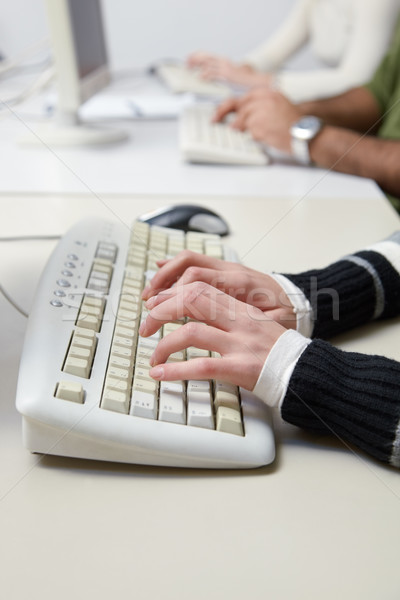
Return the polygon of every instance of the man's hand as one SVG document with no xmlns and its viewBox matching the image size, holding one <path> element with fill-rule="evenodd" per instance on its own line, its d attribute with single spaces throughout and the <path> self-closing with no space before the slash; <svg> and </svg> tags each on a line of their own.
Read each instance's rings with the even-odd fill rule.
<svg viewBox="0 0 400 600">
<path fill-rule="evenodd" d="M 302 116 L 300 110 L 278 91 L 271 89 L 256 89 L 240 98 L 232 98 L 225 101 L 218 107 L 214 117 L 214 122 L 221 122 L 229 113 L 236 113 L 230 125 L 236 129 L 249 131 L 254 139 L 287 153 L 291 153 L 291 145 L 290 126 Z"/>
</svg>

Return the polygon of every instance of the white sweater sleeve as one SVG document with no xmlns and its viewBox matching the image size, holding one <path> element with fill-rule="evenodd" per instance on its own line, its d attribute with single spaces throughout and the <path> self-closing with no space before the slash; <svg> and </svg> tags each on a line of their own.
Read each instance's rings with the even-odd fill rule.
<svg viewBox="0 0 400 600">
<path fill-rule="evenodd" d="M 306 44 L 309 37 L 310 11 L 311 6 L 315 0 L 298 0 L 295 6 L 283 24 L 269 40 L 256 48 L 245 57 L 243 62 L 252 66 L 256 69 L 262 71 L 274 71 L 279 68 L 297 51 Z"/>
<path fill-rule="evenodd" d="M 377 2 L 369 0 L 354 0 L 354 21 L 351 39 L 343 61 L 335 68 L 316 69 L 308 71 L 281 71 L 277 77 L 277 84 L 280 90 L 295 103 L 314 99 L 329 97 L 342 93 L 348 89 L 368 82 L 384 54 L 388 46 L 395 25 L 399 7 L 399 0 L 381 0 Z"/>
</svg>

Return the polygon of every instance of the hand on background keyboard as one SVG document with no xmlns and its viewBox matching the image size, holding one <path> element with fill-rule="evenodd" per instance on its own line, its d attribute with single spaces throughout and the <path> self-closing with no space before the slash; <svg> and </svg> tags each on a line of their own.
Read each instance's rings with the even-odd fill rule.
<svg viewBox="0 0 400 600">
<path fill-rule="evenodd" d="M 150 360 L 150 376 L 155 379 L 164 381 L 216 379 L 235 384 L 249 390 L 254 388 L 269 351 L 286 329 L 258 308 L 236 299 L 213 286 L 203 282 L 197 282 L 175 286 L 168 291 L 151 298 L 146 305 L 150 312 L 140 327 L 139 334 L 144 337 L 152 336 L 166 323 L 179 320 L 188 317 L 193 320 L 179 326 L 159 342 Z M 169 356 L 188 347 L 210 350 L 218 355 L 208 358 L 197 358 L 181 362 L 166 362 Z"/>
<path fill-rule="evenodd" d="M 238 64 L 226 58 L 205 52 L 199 51 L 188 56 L 187 65 L 191 68 L 199 69 L 201 77 L 206 80 L 217 81 L 225 81 L 249 88 L 257 86 L 267 86 L 271 84 L 273 77 L 270 73 L 259 72 L 249 65 L 245 64 Z"/>
<path fill-rule="evenodd" d="M 254 140 L 268 145 L 286 153 L 291 154 L 291 138 L 290 131 L 291 125 L 302 116 L 300 110 L 283 95 L 275 89 L 259 88 L 253 90 L 241 97 L 228 99 L 219 105 L 213 118 L 213 122 L 222 122 L 230 113 L 236 113 L 230 124 L 234 129 L 249 132 Z"/>
<path fill-rule="evenodd" d="M 186 285 L 197 281 L 206 283 L 245 303 L 255 307 L 264 312 L 268 318 L 279 322 L 286 328 L 296 329 L 296 319 L 291 302 L 279 284 L 270 276 L 236 263 L 220 260 L 190 251 L 185 249 L 172 259 L 156 262 L 161 268 L 153 278 L 150 284 L 143 292 L 143 299 L 148 300 L 158 294 L 164 297 L 157 302 L 168 298 L 169 290 L 172 285 Z"/>
</svg>

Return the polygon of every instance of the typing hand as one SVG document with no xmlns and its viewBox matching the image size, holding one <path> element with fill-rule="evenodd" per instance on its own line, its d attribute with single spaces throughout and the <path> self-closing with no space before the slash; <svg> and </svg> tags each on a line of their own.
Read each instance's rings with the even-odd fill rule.
<svg viewBox="0 0 400 600">
<path fill-rule="evenodd" d="M 201 76 L 207 80 L 221 80 L 234 81 L 233 77 L 237 71 L 238 67 L 231 61 L 229 59 L 204 52 L 199 51 L 190 55 L 187 60 L 187 65 L 191 68 L 198 68 Z"/>
<path fill-rule="evenodd" d="M 164 299 L 175 293 L 170 289 L 175 283 L 177 287 L 196 282 L 203 282 L 235 298 L 240 301 L 255 307 L 264 312 L 268 318 L 279 322 L 286 328 L 296 328 L 296 319 L 291 302 L 279 284 L 270 276 L 236 263 L 220 260 L 187 250 L 184 250 L 172 259 L 158 262 L 160 269 L 153 278 L 150 284 L 143 292 L 143 299 L 148 300 L 157 294 Z"/>
<path fill-rule="evenodd" d="M 260 88 L 253 90 L 241 98 L 231 98 L 222 103 L 217 109 L 213 119 L 214 122 L 221 122 L 229 113 L 236 113 L 234 118 L 230 123 L 233 128 L 244 131 L 248 131 L 256 141 L 262 142 L 287 153 L 291 153 L 291 145 L 290 126 L 302 116 L 298 108 L 279 92 L 272 89 Z"/>
<path fill-rule="evenodd" d="M 260 309 L 235 299 L 207 283 L 197 282 L 185 285 L 175 286 L 167 293 L 152 297 L 147 303 L 150 313 L 142 324 L 139 332 L 142 337 L 152 336 L 160 327 L 166 323 L 188 317 L 197 321 L 190 321 L 168 334 L 160 341 L 150 360 L 150 376 L 157 380 L 169 381 L 195 379 L 219 379 L 252 390 L 256 383 L 266 358 L 277 339 L 286 331 L 284 327 L 271 319 Z M 191 346 L 219 353 L 219 358 L 197 358 L 186 361 L 165 363 L 169 356 Z"/>
<path fill-rule="evenodd" d="M 200 75 L 207 80 L 221 80 L 247 87 L 266 86 L 271 85 L 272 79 L 272 75 L 268 73 L 262 73 L 257 71 L 249 65 L 243 64 L 237 64 L 226 58 L 217 56 L 203 52 L 196 52 L 189 56 L 187 63 L 189 67 L 200 69 Z"/>
</svg>

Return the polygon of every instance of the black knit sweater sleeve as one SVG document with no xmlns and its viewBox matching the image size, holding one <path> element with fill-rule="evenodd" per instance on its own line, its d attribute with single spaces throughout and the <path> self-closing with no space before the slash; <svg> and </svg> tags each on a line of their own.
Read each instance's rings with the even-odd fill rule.
<svg viewBox="0 0 400 600">
<path fill-rule="evenodd" d="M 292 374 L 281 408 L 281 413 L 284 420 L 298 426 L 317 432 L 334 434 L 343 441 L 354 445 L 382 461 L 387 462 L 396 467 L 400 467 L 400 363 L 383 357 L 342 351 L 322 340 L 314 340 L 307 347 L 300 357 Z"/>
<path fill-rule="evenodd" d="M 374 319 L 382 319 L 400 314 L 400 276 L 397 268 L 400 261 L 400 231 L 387 240 L 391 247 L 388 257 L 383 250 L 384 244 L 377 244 L 371 248 L 345 257 L 339 261 L 325 268 L 312 270 L 299 274 L 285 274 L 294 284 L 304 292 L 312 307 L 314 324 L 312 336 L 326 339 Z M 393 263 L 393 255 L 397 263 L 396 267 Z"/>
</svg>

